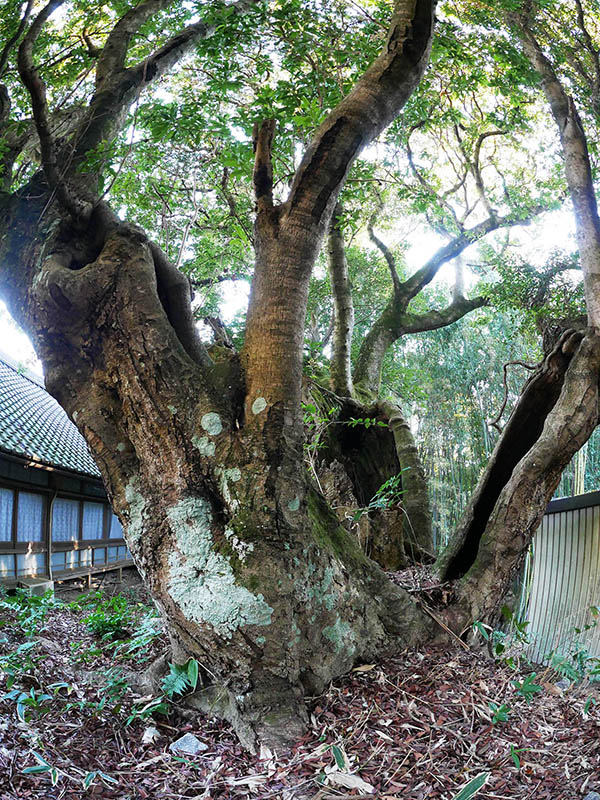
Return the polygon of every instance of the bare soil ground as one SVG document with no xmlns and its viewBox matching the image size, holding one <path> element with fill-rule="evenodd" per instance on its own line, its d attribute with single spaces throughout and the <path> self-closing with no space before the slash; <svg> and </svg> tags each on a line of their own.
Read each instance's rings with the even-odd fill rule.
<svg viewBox="0 0 600 800">
<path fill-rule="evenodd" d="M 28 638 L 18 617 L 9 610 L 0 609 L 0 659 L 4 666 L 0 693 L 0 800 L 73 800 L 81 798 L 235 800 L 242 798 L 285 800 L 373 797 L 386 800 L 453 800 L 463 785 L 484 772 L 490 777 L 475 796 L 484 800 L 582 800 L 591 792 L 600 790 L 600 695 L 589 681 L 557 688 L 558 675 L 543 669 L 530 682 L 542 688 L 531 692 L 520 690 L 527 673 L 494 662 L 486 655 L 452 646 L 420 652 L 410 650 L 382 664 L 362 664 L 312 703 L 311 728 L 292 753 L 280 754 L 265 750 L 257 757 L 242 751 L 226 723 L 194 716 L 179 703 L 171 704 L 169 714 L 127 721 L 133 708 L 142 708 L 150 700 L 137 697 L 130 684 L 166 643 L 157 635 L 144 650 L 130 654 L 111 645 L 102 647 L 84 621 L 90 609 L 50 608 L 33 636 Z M 105 577 L 100 589 L 107 594 L 124 590 L 129 595 L 135 625 L 144 612 L 145 593 L 131 570 L 122 586 Z M 16 697 L 5 698 L 15 660 L 5 659 L 23 645 L 21 670 L 13 683 L 34 696 L 33 705 L 22 705 L 19 719 Z M 207 747 L 194 757 L 174 756 L 168 745 L 189 731 Z M 79 596 L 82 587 L 58 586 L 57 597 L 68 602 Z M 505 707 L 494 722 L 494 709 Z M 34 705 L 44 693 L 50 697 Z"/>
</svg>

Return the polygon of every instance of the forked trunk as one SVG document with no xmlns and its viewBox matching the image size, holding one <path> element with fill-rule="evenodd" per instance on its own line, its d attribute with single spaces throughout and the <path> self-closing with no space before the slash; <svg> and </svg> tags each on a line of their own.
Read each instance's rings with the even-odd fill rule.
<svg viewBox="0 0 600 800">
<path fill-rule="evenodd" d="M 12 233 L 3 240 L 2 261 L 14 264 L 10 309 L 32 334 L 45 369 L 47 385 L 86 436 L 102 474 L 112 503 L 123 524 L 128 545 L 167 626 L 175 662 L 197 659 L 208 687 L 195 701 L 231 719 L 244 745 L 254 749 L 258 739 L 273 746 L 299 737 L 307 720 L 302 697 L 322 690 L 332 678 L 347 671 L 358 659 L 366 660 L 419 640 L 429 625 L 407 595 L 364 555 L 305 476 L 298 440 L 283 435 L 294 428 L 285 398 L 253 397 L 245 417 L 242 373 L 237 358 L 215 364 L 208 372 L 188 355 L 167 316 L 152 250 L 144 236 L 120 223 L 103 230 L 98 243 L 98 228 L 66 234 L 66 223 L 58 218 L 46 220 L 48 226 L 31 236 L 44 204 L 12 203 Z M 21 290 L 35 271 L 26 312 L 20 302 Z M 85 258 L 76 258 L 76 240 L 86 245 Z M 90 260 L 92 243 L 97 241 L 97 252 Z"/>
</svg>

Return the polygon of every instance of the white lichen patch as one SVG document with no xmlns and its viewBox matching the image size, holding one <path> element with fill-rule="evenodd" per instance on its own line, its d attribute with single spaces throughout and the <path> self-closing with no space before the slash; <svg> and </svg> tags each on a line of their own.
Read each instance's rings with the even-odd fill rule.
<svg viewBox="0 0 600 800">
<path fill-rule="evenodd" d="M 170 413 L 174 415 L 178 413 L 178 409 L 174 405 L 168 404 L 167 407 L 170 412 Z"/>
<path fill-rule="evenodd" d="M 126 444 L 123 442 L 119 442 L 116 447 L 117 451 L 120 452 L 124 452 L 126 448 Z"/>
<path fill-rule="evenodd" d="M 128 505 L 127 539 L 130 549 L 134 549 L 142 537 L 144 526 L 144 522 L 143 518 L 146 505 L 146 501 L 140 490 L 139 478 L 135 477 L 128 482 L 124 492 L 126 501 Z"/>
<path fill-rule="evenodd" d="M 297 496 L 288 502 L 288 507 L 290 511 L 294 512 L 299 510 L 300 504 L 300 498 Z"/>
<path fill-rule="evenodd" d="M 207 436 L 201 437 L 194 435 L 191 440 L 193 444 L 203 456 L 207 457 L 211 457 L 215 455 L 215 443 L 208 438 Z"/>
<path fill-rule="evenodd" d="M 217 468 L 215 471 L 218 477 L 220 489 L 224 500 L 227 505 L 232 511 L 236 511 L 239 507 L 239 502 L 232 494 L 229 484 L 231 482 L 235 483 L 241 479 L 242 475 L 241 470 L 236 467 L 232 468 Z"/>
<path fill-rule="evenodd" d="M 229 560 L 214 550 L 211 529 L 211 513 L 209 503 L 199 498 L 189 498 L 178 503 L 169 510 L 168 515 L 174 532 L 177 548 L 169 556 L 168 592 L 186 618 L 199 624 L 208 624 L 223 637 L 230 639 L 237 629 L 250 625 L 270 625 L 273 610 L 266 602 L 262 594 L 254 595 L 245 587 L 237 585 Z"/>
<path fill-rule="evenodd" d="M 217 436 L 222 432 L 223 428 L 220 416 L 214 412 L 208 412 L 201 417 L 201 427 L 211 436 Z"/>
<path fill-rule="evenodd" d="M 250 542 L 244 542 L 239 539 L 231 528 L 226 528 L 224 532 L 226 538 L 231 545 L 238 558 L 243 562 L 245 561 L 249 553 L 254 550 L 254 544 Z"/>
<path fill-rule="evenodd" d="M 254 401 L 251 407 L 252 413 L 256 415 L 264 411 L 267 406 L 267 400 L 263 397 L 257 397 Z"/>
</svg>

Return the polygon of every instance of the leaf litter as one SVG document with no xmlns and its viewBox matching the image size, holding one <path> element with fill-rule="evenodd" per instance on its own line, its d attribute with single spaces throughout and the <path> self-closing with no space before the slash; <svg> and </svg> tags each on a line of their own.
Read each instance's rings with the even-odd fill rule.
<svg viewBox="0 0 600 800">
<path fill-rule="evenodd" d="M 600 790 L 600 695 L 593 684 L 571 685 L 566 691 L 556 688 L 557 675 L 548 670 L 538 673 L 535 683 L 543 688 L 533 696 L 522 696 L 518 690 L 531 676 L 453 644 L 403 652 L 385 662 L 360 665 L 312 701 L 310 729 L 290 753 L 276 753 L 264 746 L 257 757 L 244 752 L 226 722 L 201 717 L 175 703 L 169 715 L 125 722 L 124 711 L 140 699 L 128 683 L 118 703 L 102 702 L 107 693 L 101 678 L 119 665 L 119 658 L 104 649 L 85 665 L 75 663 L 66 642 L 86 642 L 93 650 L 94 640 L 78 615 L 65 608 L 52 611 L 33 640 L 40 658 L 28 675 L 28 686 L 53 696 L 40 710 L 32 708 L 23 720 L 16 715 L 14 699 L 6 699 L 6 674 L 0 689 L 0 800 L 73 800 L 87 797 L 126 800 L 181 800 L 239 800 L 249 798 L 276 800 L 329 800 L 360 797 L 387 800 L 453 800 L 469 786 L 476 786 L 476 797 L 485 800 L 582 800 L 589 793 Z M 198 738 L 207 748 L 193 757 L 171 753 L 168 746 L 188 732 Z M 1 652 L 24 643 L 17 625 L 8 619 L 0 630 Z M 134 660 L 122 664 L 133 685 L 132 672 L 147 665 Z"/>
</svg>

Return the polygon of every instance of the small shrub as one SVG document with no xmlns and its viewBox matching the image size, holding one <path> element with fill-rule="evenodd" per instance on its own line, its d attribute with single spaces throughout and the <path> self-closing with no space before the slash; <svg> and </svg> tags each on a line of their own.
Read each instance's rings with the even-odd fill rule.
<svg viewBox="0 0 600 800">
<path fill-rule="evenodd" d="M 109 599 L 100 599 L 88 616 L 84 618 L 85 624 L 92 633 L 103 639 L 116 640 L 125 638 L 133 622 L 133 614 L 126 598 L 121 595 L 116 595 Z"/>
</svg>

